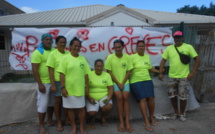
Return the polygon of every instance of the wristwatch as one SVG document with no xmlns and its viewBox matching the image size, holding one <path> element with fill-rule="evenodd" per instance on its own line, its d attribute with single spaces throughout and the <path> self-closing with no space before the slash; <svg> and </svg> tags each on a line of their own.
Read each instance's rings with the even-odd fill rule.
<svg viewBox="0 0 215 134">
<path fill-rule="evenodd" d="M 65 88 L 65 86 L 61 86 L 61 89 Z"/>
</svg>

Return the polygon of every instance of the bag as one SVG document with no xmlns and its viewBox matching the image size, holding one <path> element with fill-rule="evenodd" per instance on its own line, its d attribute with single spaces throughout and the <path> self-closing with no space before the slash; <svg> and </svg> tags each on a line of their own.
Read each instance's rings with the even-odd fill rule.
<svg viewBox="0 0 215 134">
<path fill-rule="evenodd" d="M 175 45 L 175 48 L 177 51 L 179 55 L 180 59 L 183 64 L 188 64 L 190 61 L 191 60 L 190 57 L 184 54 L 180 53 L 176 47 Z"/>
</svg>

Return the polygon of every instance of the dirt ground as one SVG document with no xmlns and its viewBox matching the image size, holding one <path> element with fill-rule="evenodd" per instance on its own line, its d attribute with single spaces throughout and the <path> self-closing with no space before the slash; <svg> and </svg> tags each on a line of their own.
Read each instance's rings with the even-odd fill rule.
<svg viewBox="0 0 215 134">
<path fill-rule="evenodd" d="M 147 131 L 144 129 L 143 120 L 141 119 L 131 120 L 131 124 L 134 129 L 135 130 L 131 133 L 134 134 L 148 134 L 146 133 L 155 134 L 214 134 L 215 132 L 215 103 L 200 103 L 201 107 L 198 109 L 192 111 L 188 111 L 187 114 L 187 121 L 183 122 L 178 119 L 174 120 L 159 120 L 157 126 L 153 126 L 154 131 L 152 132 Z M 0 133 L 3 134 L 37 134 L 38 132 L 38 125 L 39 124 L 34 121 L 27 121 L 29 122 L 25 122 L 19 123 L 6 125 L 0 127 Z M 110 119 L 109 124 L 109 126 L 103 127 L 99 122 L 95 124 L 95 129 L 91 130 L 87 130 L 88 134 L 119 134 L 123 132 L 118 132 L 117 129 L 118 121 L 115 119 Z M 64 126 L 64 130 L 61 132 L 56 131 L 56 127 L 55 126 L 49 127 L 46 126 L 46 128 L 49 132 L 49 134 L 69 134 L 70 130 L 71 130 L 71 126 Z M 124 134 L 128 134 L 128 132 L 124 132 Z M 81 133 L 79 132 L 79 130 L 77 134 Z M 86 124 L 87 128 L 88 124 Z"/>
</svg>

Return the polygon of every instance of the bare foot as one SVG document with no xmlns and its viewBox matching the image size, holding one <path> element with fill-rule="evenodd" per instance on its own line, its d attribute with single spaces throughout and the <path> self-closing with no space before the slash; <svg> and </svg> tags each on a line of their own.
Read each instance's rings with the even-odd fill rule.
<svg viewBox="0 0 215 134">
<path fill-rule="evenodd" d="M 130 133 L 134 131 L 134 130 L 130 125 L 129 123 L 127 126 L 126 124 L 126 131 Z"/>
<path fill-rule="evenodd" d="M 57 131 L 63 131 L 63 129 L 61 121 L 57 122 Z"/>
<path fill-rule="evenodd" d="M 76 125 L 72 125 L 72 129 L 70 133 L 72 134 L 76 134 L 76 128 L 77 130 Z"/>
<path fill-rule="evenodd" d="M 54 126 L 55 124 L 55 122 L 53 121 L 49 122 L 47 122 L 47 126 Z"/>
<path fill-rule="evenodd" d="M 80 134 L 89 134 L 85 131 L 80 131 Z"/>
<path fill-rule="evenodd" d="M 144 123 L 145 129 L 145 130 L 149 131 L 153 131 L 153 130 L 150 125 L 149 122 L 148 123 Z"/>
<path fill-rule="evenodd" d="M 76 134 L 76 132 L 71 131 L 70 134 Z"/>
<path fill-rule="evenodd" d="M 40 126 L 39 134 L 47 134 L 49 133 L 45 130 L 44 126 Z"/>
<path fill-rule="evenodd" d="M 119 132 L 124 132 L 125 131 L 124 124 L 122 123 L 120 123 L 118 129 Z"/>
<path fill-rule="evenodd" d="M 150 119 L 150 123 L 154 126 L 156 126 L 158 123 L 154 117 Z"/>
</svg>

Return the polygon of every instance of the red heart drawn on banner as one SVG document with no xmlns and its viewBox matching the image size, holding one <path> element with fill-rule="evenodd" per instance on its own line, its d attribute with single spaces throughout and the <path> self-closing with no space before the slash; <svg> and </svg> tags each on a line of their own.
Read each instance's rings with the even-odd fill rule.
<svg viewBox="0 0 215 134">
<path fill-rule="evenodd" d="M 50 34 L 53 36 L 53 39 L 56 39 L 59 33 L 59 29 L 53 29 L 55 30 L 50 30 L 49 33 Z"/>
<path fill-rule="evenodd" d="M 133 28 L 132 27 L 128 27 L 124 30 L 129 34 L 132 35 L 133 33 Z"/>
<path fill-rule="evenodd" d="M 76 32 L 77 37 L 83 39 L 84 40 L 88 40 L 89 38 L 88 39 L 89 31 L 88 29 L 81 29 L 79 30 L 78 30 L 77 34 Z"/>
</svg>

